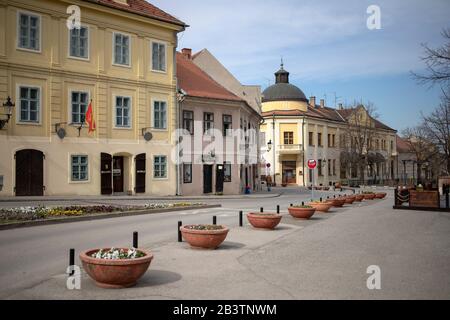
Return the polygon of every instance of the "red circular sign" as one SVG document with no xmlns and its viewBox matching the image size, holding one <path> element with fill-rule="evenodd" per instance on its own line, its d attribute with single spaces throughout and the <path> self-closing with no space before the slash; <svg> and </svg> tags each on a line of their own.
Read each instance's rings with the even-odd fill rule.
<svg viewBox="0 0 450 320">
<path fill-rule="evenodd" d="M 316 168 L 317 164 L 316 160 L 311 159 L 309 160 L 308 160 L 307 164 L 310 169 L 312 169 Z"/>
</svg>

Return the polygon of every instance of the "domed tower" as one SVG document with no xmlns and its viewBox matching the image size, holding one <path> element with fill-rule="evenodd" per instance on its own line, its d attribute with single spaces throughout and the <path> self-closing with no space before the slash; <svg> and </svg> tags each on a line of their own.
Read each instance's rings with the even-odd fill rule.
<svg viewBox="0 0 450 320">
<path fill-rule="evenodd" d="M 275 84 L 265 89 L 263 93 L 262 106 L 262 111 L 265 112 L 276 110 L 296 110 L 307 111 L 308 100 L 302 90 L 295 86 L 289 83 L 289 72 L 285 70 L 282 62 L 279 70 L 275 74 Z"/>
</svg>

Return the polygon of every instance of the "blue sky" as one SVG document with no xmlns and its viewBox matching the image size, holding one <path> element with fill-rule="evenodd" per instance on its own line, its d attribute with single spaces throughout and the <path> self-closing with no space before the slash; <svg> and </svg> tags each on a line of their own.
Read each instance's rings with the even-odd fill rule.
<svg viewBox="0 0 450 320">
<path fill-rule="evenodd" d="M 383 122 L 399 131 L 418 122 L 421 111 L 426 113 L 439 104 L 439 89 L 419 85 L 410 77 L 410 71 L 420 72 L 424 66 L 420 60 L 423 50 L 420 44 L 427 43 L 431 46 L 443 45 L 443 38 L 439 35 L 443 27 L 450 27 L 450 0 L 342 0 L 338 1 L 326 0 L 217 0 L 213 1 L 199 0 L 149 0 L 155 5 L 186 22 L 190 27 L 180 35 L 179 48 L 190 47 L 195 52 L 207 47 L 243 84 L 258 84 L 264 88 L 274 81 L 273 73 L 278 70 L 281 56 L 284 60 L 286 68 L 291 74 L 291 83 L 299 86 L 307 96 L 314 95 L 319 99 L 326 97 L 328 105 L 334 106 L 336 94 L 339 103 L 350 103 L 356 100 L 370 101 L 374 103 Z M 381 9 L 381 30 L 369 30 L 366 25 L 368 16 L 366 12 L 368 5 L 378 5 Z"/>
</svg>

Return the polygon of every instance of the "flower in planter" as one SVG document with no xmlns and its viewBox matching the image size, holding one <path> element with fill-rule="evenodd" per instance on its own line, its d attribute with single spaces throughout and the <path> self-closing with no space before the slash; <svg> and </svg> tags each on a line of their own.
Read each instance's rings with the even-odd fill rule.
<svg viewBox="0 0 450 320">
<path fill-rule="evenodd" d="M 103 251 L 102 249 L 96 252 L 91 255 L 92 257 L 97 259 L 112 260 L 134 259 L 139 258 L 145 256 L 145 254 L 140 251 L 136 250 L 135 248 L 125 249 L 117 249 L 113 247 L 108 250 Z"/>
<path fill-rule="evenodd" d="M 293 205 L 292 207 L 296 208 L 311 209 L 314 207 L 307 205 Z"/>
<path fill-rule="evenodd" d="M 220 230 L 224 229 L 224 227 L 220 225 L 209 225 L 202 224 L 198 225 L 191 225 L 185 226 L 186 229 L 193 230 Z"/>
</svg>

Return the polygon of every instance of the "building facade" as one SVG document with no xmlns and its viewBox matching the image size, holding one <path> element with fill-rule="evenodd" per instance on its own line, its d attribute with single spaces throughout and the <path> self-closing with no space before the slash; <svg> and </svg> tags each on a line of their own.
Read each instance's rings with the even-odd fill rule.
<svg viewBox="0 0 450 320">
<path fill-rule="evenodd" d="M 336 109 L 325 106 L 325 101 L 321 100 L 317 105 L 315 97 L 306 98 L 301 89 L 289 83 L 289 74 L 282 65 L 280 70 L 275 73 L 275 84 L 267 88 L 263 93 L 262 114 L 265 122 L 259 127 L 265 135 L 265 145 L 261 146 L 266 164 L 266 170 L 262 174 L 266 176 L 270 175 L 272 179 L 277 185 L 284 184 L 292 184 L 302 186 L 330 186 L 337 182 L 349 184 L 377 183 L 386 182 L 395 178 L 396 154 L 396 131 L 369 116 L 363 107 L 344 109 L 341 105 Z M 347 135 L 354 130 L 353 119 L 357 114 L 365 114 L 361 116 L 366 119 L 372 133 L 369 143 L 370 149 L 365 147 L 367 157 L 378 159 L 369 166 L 364 166 L 364 181 L 360 181 L 357 169 L 347 163 L 346 156 L 354 142 L 347 144 Z M 308 169 L 307 160 L 316 160 L 317 168 L 313 170 Z"/>
<path fill-rule="evenodd" d="M 256 189 L 258 156 L 257 131 L 259 115 L 246 101 L 228 90 L 217 82 L 194 62 L 192 53 L 190 49 L 183 49 L 182 53 L 177 53 L 177 73 L 180 96 L 180 121 L 183 132 L 180 153 L 180 180 L 182 195 L 192 195 L 218 193 L 229 194 L 238 194 L 244 192 L 246 186 Z"/>
<path fill-rule="evenodd" d="M 178 35 L 187 25 L 143 0 L 101 0 L 97 1 L 81 0 L 24 0 L 16 1 L 0 0 L 1 27 L 0 42 L 0 100 L 5 101 L 9 95 L 15 104 L 15 113 L 0 134 L 0 176 L 4 176 L 1 196 L 129 194 L 174 195 L 176 191 L 176 166 L 169 161 L 174 144 L 171 136 L 176 127 L 176 99 L 175 56 Z M 81 26 L 68 28 L 68 5 L 75 5 L 80 9 Z M 90 104 L 96 127 L 94 132 L 88 132 L 85 116 Z"/>
<path fill-rule="evenodd" d="M 241 164 L 239 170 L 241 179 L 240 190 L 244 192 L 246 185 L 250 186 L 252 190 L 258 190 L 261 186 L 259 178 L 260 174 L 261 157 L 260 150 L 260 140 L 259 125 L 262 120 L 261 113 L 261 102 L 262 96 L 261 91 L 261 87 L 256 85 L 243 85 L 230 73 L 210 51 L 204 49 L 192 56 L 193 62 L 218 83 L 226 89 L 242 99 L 245 103 L 240 110 L 239 121 L 239 125 L 242 130 L 254 130 L 256 137 L 256 148 L 257 152 L 256 159 L 256 163 L 249 163 L 249 161 L 245 161 Z"/>
</svg>

